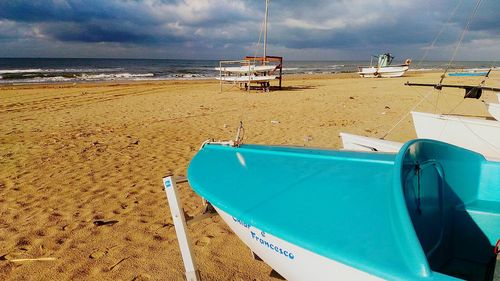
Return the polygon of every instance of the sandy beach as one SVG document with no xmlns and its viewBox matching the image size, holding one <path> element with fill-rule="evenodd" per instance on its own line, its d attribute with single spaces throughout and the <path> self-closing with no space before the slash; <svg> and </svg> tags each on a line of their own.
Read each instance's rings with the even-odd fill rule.
<svg viewBox="0 0 500 281">
<path fill-rule="evenodd" d="M 0 86 L 0 280 L 183 280 L 183 266 L 161 178 L 169 172 L 184 176 L 189 161 L 204 140 L 211 138 L 225 140 L 234 138 L 240 119 L 246 130 L 244 143 L 277 144 L 341 148 L 340 131 L 382 138 L 401 118 L 406 117 L 386 138 L 390 140 L 403 141 L 416 137 L 408 111 L 447 112 L 479 116 L 489 116 L 481 100 L 464 100 L 462 90 L 445 89 L 438 95 L 430 89 L 404 86 L 405 81 L 432 83 L 439 81 L 439 73 L 410 72 L 406 77 L 389 79 L 362 79 L 353 74 L 286 76 L 283 90 L 266 93 L 255 91 L 250 93 L 227 87 L 220 94 L 218 82 L 210 80 L 64 84 Z M 270 280 L 270 267 L 251 258 L 250 252 L 218 216 L 189 225 L 195 256 L 203 280 Z M 181 192 L 187 214 L 194 216 L 202 211 L 202 200 L 184 183 Z M 480 77 L 459 77 L 446 79 L 447 83 L 479 83 Z M 481 99 L 488 101 L 497 100 L 493 94 L 486 92 Z M 50 258 L 46 260 L 22 260 Z M 427 95 L 427 99 L 416 106 Z"/>
</svg>

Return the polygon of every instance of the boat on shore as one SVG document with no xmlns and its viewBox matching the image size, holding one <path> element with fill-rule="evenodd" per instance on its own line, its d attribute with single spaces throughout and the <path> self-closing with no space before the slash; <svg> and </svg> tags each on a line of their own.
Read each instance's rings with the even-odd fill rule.
<svg viewBox="0 0 500 281">
<path fill-rule="evenodd" d="M 362 66 L 358 67 L 358 73 L 361 77 L 370 78 L 382 77 L 383 78 L 399 77 L 403 76 L 408 69 L 411 62 L 411 59 L 406 59 L 405 64 L 397 65 L 391 65 L 394 58 L 390 53 L 386 53 L 378 56 L 374 56 L 378 59 L 377 66 L 373 66 L 371 61 L 370 66 Z"/>
<path fill-rule="evenodd" d="M 423 138 L 436 140 L 450 143 L 482 154 L 486 157 L 500 161 L 500 105 L 493 103 L 486 103 L 487 108 L 490 113 L 496 120 L 490 120 L 483 118 L 474 118 L 457 115 L 445 114 L 436 114 L 416 112 L 411 112 L 412 117 L 415 130 L 418 138 Z M 346 133 L 340 133 L 344 149 L 367 151 L 382 151 L 395 152 L 404 144 L 376 138 L 360 136 Z M 436 84 L 416 83 L 405 82 L 405 85 L 412 86 L 417 86 L 432 87 L 438 90 L 445 88 L 456 88 L 465 90 L 464 99 L 480 99 L 484 91 L 500 92 L 500 88 L 484 86 L 485 79 L 487 79 L 491 71 L 490 69 L 479 86 L 442 84 L 441 82 Z M 500 95 L 496 96 L 500 99 Z"/>
<path fill-rule="evenodd" d="M 414 126 L 418 138 L 425 138 L 437 140 L 445 142 L 472 150 L 490 158 L 500 160 L 500 122 L 495 120 L 491 120 L 467 117 L 456 115 L 449 115 L 415 112 L 411 112 L 413 118 Z"/>
<path fill-rule="evenodd" d="M 403 143 L 392 141 L 358 135 L 340 132 L 340 136 L 342 141 L 343 149 L 345 150 L 360 151 L 383 152 L 398 152 L 403 145 Z"/>
<path fill-rule="evenodd" d="M 453 115 L 436 114 L 417 112 L 411 112 L 413 119 L 414 127 L 418 138 L 431 139 L 445 142 L 471 150 L 481 154 L 490 160 L 500 161 L 500 122 L 495 120 L 491 120 Z M 377 151 L 394 152 L 399 150 L 403 143 L 395 142 L 376 138 L 360 136 L 346 133 L 340 133 L 344 149 L 364 151 Z"/>
<path fill-rule="evenodd" d="M 500 104 L 496 103 L 485 103 L 488 111 L 497 121 L 500 121 Z"/>
<path fill-rule="evenodd" d="M 253 252 L 287 280 L 377 280 L 493 280 L 496 256 L 494 250 L 500 231 L 500 191 L 498 187 L 500 163 L 488 161 L 480 154 L 441 142 L 420 139 L 407 142 L 398 153 L 371 153 L 295 147 L 252 145 L 231 146 L 214 143 L 206 143 L 190 162 L 187 176 L 190 184 L 196 193 L 210 202 L 233 231 Z"/>
</svg>

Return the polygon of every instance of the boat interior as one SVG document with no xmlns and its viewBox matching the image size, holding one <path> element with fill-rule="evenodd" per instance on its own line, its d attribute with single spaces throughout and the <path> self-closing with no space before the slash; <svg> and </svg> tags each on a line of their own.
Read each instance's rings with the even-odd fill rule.
<svg viewBox="0 0 500 281">
<path fill-rule="evenodd" d="M 493 162 L 487 161 L 479 154 L 467 150 L 437 142 L 421 140 L 405 146 L 398 156 L 400 163 L 401 172 L 396 178 L 397 184 L 401 184 L 407 210 L 426 259 L 432 272 L 452 276 L 466 280 L 497 280 L 500 273 L 500 263 L 497 259 L 494 246 L 500 238 L 500 172 L 500 162 Z"/>
</svg>

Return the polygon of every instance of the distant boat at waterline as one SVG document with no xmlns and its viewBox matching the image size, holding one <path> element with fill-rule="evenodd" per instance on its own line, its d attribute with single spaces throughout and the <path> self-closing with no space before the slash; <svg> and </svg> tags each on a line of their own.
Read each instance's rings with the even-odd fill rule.
<svg viewBox="0 0 500 281">
<path fill-rule="evenodd" d="M 488 73 L 486 72 L 456 72 L 452 73 L 449 73 L 448 76 L 462 77 L 473 76 L 484 76 Z"/>
<path fill-rule="evenodd" d="M 448 73 L 448 76 L 462 77 L 475 76 L 485 76 L 487 75 L 489 71 L 494 71 L 499 69 L 497 67 L 493 67 L 491 68 L 478 68 L 464 69 L 463 71 L 459 71 Z"/>
<path fill-rule="evenodd" d="M 400 65 L 391 65 L 393 58 L 390 53 L 387 53 L 382 55 L 377 56 L 378 61 L 377 66 L 366 66 L 358 67 L 359 70 L 358 73 L 361 77 L 370 78 L 382 77 L 383 78 L 399 77 L 403 76 L 408 69 L 411 62 L 411 60 L 407 59 L 404 64 Z"/>
<path fill-rule="evenodd" d="M 358 73 L 361 77 L 370 78 L 377 78 L 375 77 L 387 78 L 400 77 L 404 75 L 405 73 L 409 68 L 409 66 L 402 65 L 400 66 L 390 66 L 381 68 L 371 67 L 363 67 Z"/>
</svg>

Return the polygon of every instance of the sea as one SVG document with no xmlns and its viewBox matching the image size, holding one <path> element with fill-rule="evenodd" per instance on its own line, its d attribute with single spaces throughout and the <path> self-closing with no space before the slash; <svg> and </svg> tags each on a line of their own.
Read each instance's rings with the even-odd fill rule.
<svg viewBox="0 0 500 281">
<path fill-rule="evenodd" d="M 214 68 L 220 65 L 218 60 L 188 60 L 166 59 L 113 59 L 91 58 L 0 58 L 0 84 L 47 83 L 74 82 L 150 80 L 188 80 L 205 79 L 215 77 L 219 74 Z M 347 73 L 357 71 L 357 67 L 363 65 L 369 65 L 371 61 L 283 61 L 283 74 L 314 74 Z M 476 61 L 457 61 L 452 64 L 454 69 L 481 69 L 499 66 L 498 62 Z M 444 61 L 424 61 L 422 62 L 413 62 L 409 69 L 418 71 L 431 70 L 440 70 L 445 68 L 448 62 Z M 403 62 L 395 61 L 392 64 L 398 64 Z"/>
</svg>

